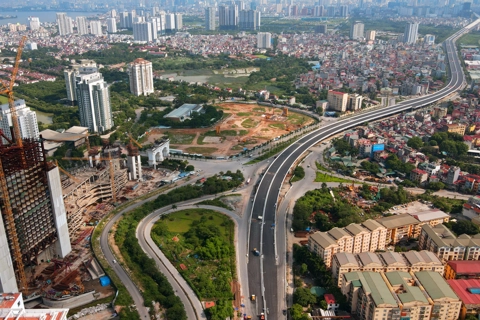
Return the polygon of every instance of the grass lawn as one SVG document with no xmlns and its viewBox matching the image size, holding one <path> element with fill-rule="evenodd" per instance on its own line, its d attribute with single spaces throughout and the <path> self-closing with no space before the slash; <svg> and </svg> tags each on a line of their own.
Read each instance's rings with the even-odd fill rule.
<svg viewBox="0 0 480 320">
<path fill-rule="evenodd" d="M 184 149 L 189 153 L 196 153 L 204 155 L 209 155 L 218 150 L 217 148 L 211 147 L 191 147 Z"/>
<path fill-rule="evenodd" d="M 350 180 L 333 176 L 331 176 L 322 172 L 317 172 L 315 182 L 331 182 L 346 183 L 350 183 L 353 181 L 351 180 Z"/>
<path fill-rule="evenodd" d="M 242 127 L 247 128 L 252 128 L 256 126 L 257 124 L 258 123 L 253 120 L 249 118 L 245 120 L 241 123 Z"/>
<path fill-rule="evenodd" d="M 164 133 L 170 138 L 170 143 L 175 144 L 191 144 L 193 141 L 195 137 L 195 134 L 183 134 L 175 133 L 175 134 L 168 132 Z"/>
<path fill-rule="evenodd" d="M 480 43 L 480 33 L 476 32 L 472 32 L 474 33 L 469 33 L 464 35 L 457 40 L 457 44 L 470 45 L 478 46 Z"/>
<path fill-rule="evenodd" d="M 268 57 L 264 55 L 255 55 L 256 58 L 263 59 L 267 59 Z"/>
<path fill-rule="evenodd" d="M 4 104 L 8 103 L 8 97 L 2 96 L 0 94 L 0 104 Z"/>
<path fill-rule="evenodd" d="M 331 172 L 331 170 L 325 167 L 321 164 L 318 162 L 316 162 L 316 166 L 318 170 L 324 171 L 327 172 Z"/>
<path fill-rule="evenodd" d="M 233 243 L 234 237 L 234 222 L 227 216 L 212 210 L 202 209 L 188 209 L 174 212 L 164 217 L 156 223 L 152 231 L 152 238 L 185 279 L 192 287 L 202 300 L 231 297 L 230 283 L 235 277 L 235 256 Z M 219 259 L 209 258 L 208 252 L 213 253 L 216 249 L 225 250 L 231 247 L 230 256 Z M 209 234 L 205 239 L 207 246 L 198 238 L 188 240 L 187 232 L 195 232 L 199 235 L 197 228 L 202 228 L 202 233 Z M 207 243 L 212 237 L 220 240 L 223 246 L 216 248 Z"/>
<path fill-rule="evenodd" d="M 238 134 L 239 136 L 243 136 L 247 134 L 248 134 L 249 131 L 247 130 L 240 130 Z"/>
<path fill-rule="evenodd" d="M 309 118 L 306 116 L 296 113 L 289 113 L 288 118 L 288 120 L 291 124 L 296 125 L 301 125 L 307 121 L 308 121 Z"/>
<path fill-rule="evenodd" d="M 248 112 L 239 112 L 238 111 L 237 116 L 244 117 L 248 117 L 252 115 L 252 113 Z"/>
<path fill-rule="evenodd" d="M 265 108 L 261 107 L 257 107 L 253 108 L 253 111 L 256 112 L 264 113 L 266 111 Z"/>
</svg>

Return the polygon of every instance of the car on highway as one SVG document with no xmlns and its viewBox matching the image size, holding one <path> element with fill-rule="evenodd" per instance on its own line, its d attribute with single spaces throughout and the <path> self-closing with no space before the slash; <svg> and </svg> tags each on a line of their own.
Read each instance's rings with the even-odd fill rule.
<svg viewBox="0 0 480 320">
<path fill-rule="evenodd" d="M 258 248 L 254 248 L 253 251 L 253 252 L 255 256 L 259 256 L 260 254 L 260 252 L 256 249 Z"/>
<path fill-rule="evenodd" d="M 251 300 L 252 302 L 256 301 L 256 295 L 251 294 L 253 295 L 251 295 Z"/>
</svg>

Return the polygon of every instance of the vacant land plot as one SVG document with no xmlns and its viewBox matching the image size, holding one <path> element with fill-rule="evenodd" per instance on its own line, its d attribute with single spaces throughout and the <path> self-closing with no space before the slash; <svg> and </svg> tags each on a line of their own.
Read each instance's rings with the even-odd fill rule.
<svg viewBox="0 0 480 320">
<path fill-rule="evenodd" d="M 211 155 L 217 151 L 219 149 L 212 147 L 189 147 L 185 149 L 185 151 L 191 154 L 193 153 L 194 154 Z"/>
<path fill-rule="evenodd" d="M 4 104 L 8 103 L 8 98 L 4 96 L 1 96 L 0 94 L 0 104 Z"/>
<path fill-rule="evenodd" d="M 148 137 L 149 142 L 154 142 L 154 140 L 166 134 L 170 137 L 172 145 L 179 149 L 189 153 L 197 153 L 205 155 L 220 156 L 229 156 L 237 153 L 244 148 L 252 148 L 252 147 L 287 133 L 292 130 L 308 125 L 314 121 L 312 118 L 290 111 L 287 118 L 282 109 L 260 106 L 256 104 L 222 103 L 215 107 L 223 110 L 226 115 L 219 123 L 213 125 L 209 128 L 181 129 L 162 129 L 156 128 L 152 130 Z M 198 147 L 207 148 L 207 152 L 198 151 L 194 152 L 186 150 L 200 150 L 198 149 L 189 149 Z M 216 126 L 220 126 L 218 136 Z"/>
</svg>

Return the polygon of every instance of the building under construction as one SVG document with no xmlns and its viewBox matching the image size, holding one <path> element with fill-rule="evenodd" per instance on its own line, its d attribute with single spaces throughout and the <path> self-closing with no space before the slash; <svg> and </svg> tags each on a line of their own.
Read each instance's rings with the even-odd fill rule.
<svg viewBox="0 0 480 320">
<path fill-rule="evenodd" d="M 4 143 L 0 142 L 0 158 L 4 183 L 1 202 L 0 243 L 0 292 L 28 292 L 30 288 L 25 288 L 27 271 L 33 270 L 41 262 L 56 258 L 63 258 L 71 251 L 71 247 L 67 224 L 67 217 L 63 200 L 61 183 L 58 167 L 46 161 L 45 152 L 42 141 L 37 139 L 24 139 L 22 144 Z"/>
</svg>

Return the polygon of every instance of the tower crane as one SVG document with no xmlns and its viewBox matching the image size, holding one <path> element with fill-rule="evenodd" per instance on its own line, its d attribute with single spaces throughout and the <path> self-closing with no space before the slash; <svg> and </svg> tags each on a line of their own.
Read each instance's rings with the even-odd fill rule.
<svg viewBox="0 0 480 320">
<path fill-rule="evenodd" d="M 56 160 L 55 159 L 55 164 L 61 172 L 68 176 L 71 179 L 77 182 L 81 182 L 77 178 L 72 175 L 67 171 L 58 165 L 58 161 Z"/>
<path fill-rule="evenodd" d="M 20 286 L 19 290 L 24 293 L 28 293 L 28 283 L 25 273 L 22 254 L 16 228 L 6 179 L 2 161 L 0 158 L 0 185 L 3 201 L 3 209 L 8 237 L 13 251 L 13 255 L 15 262 L 17 276 Z M 11 142 L 15 141 L 15 145 L 18 149 L 23 147 L 23 141 L 21 135 L 17 117 L 14 99 L 14 93 L 13 89 L 17 74 L 21 57 L 25 43 L 27 37 L 23 36 L 20 41 L 17 51 L 14 67 L 9 82 L 5 81 L 1 81 L 0 90 L 0 94 L 3 94 L 7 96 L 14 130 L 14 136 Z M 22 156 L 22 162 L 26 161 L 25 160 L 24 156 Z"/>
<path fill-rule="evenodd" d="M 140 149 L 144 147 L 136 140 L 132 137 L 130 133 L 127 133 L 128 137 L 130 138 L 130 142 L 132 142 L 136 144 Z"/>
<path fill-rule="evenodd" d="M 109 165 L 110 182 L 112 191 L 112 198 L 114 203 L 118 202 L 117 201 L 116 194 L 115 175 L 113 163 L 113 160 L 110 153 L 108 158 L 95 158 L 95 160 L 106 161 L 108 161 Z M 64 157 L 66 158 L 62 158 L 62 160 L 81 161 L 89 161 L 90 159 L 91 158 L 73 157 Z"/>
</svg>

